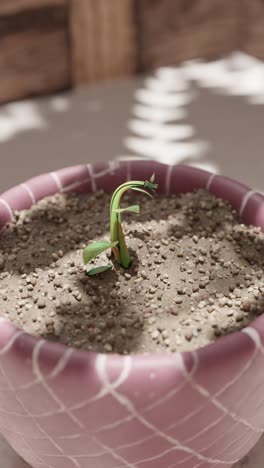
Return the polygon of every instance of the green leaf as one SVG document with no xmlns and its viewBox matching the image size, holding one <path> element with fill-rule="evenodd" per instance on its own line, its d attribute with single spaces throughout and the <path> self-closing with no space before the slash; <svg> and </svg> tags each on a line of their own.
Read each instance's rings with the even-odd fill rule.
<svg viewBox="0 0 264 468">
<path fill-rule="evenodd" d="M 104 272 L 110 269 L 112 269 L 112 265 L 110 264 L 106 265 L 93 268 L 85 272 L 85 275 L 88 276 L 93 276 Z"/>
<path fill-rule="evenodd" d="M 154 172 L 150 178 L 150 182 L 153 183 L 154 183 L 155 179 L 155 174 Z"/>
<path fill-rule="evenodd" d="M 157 189 L 158 185 L 153 183 L 149 181 L 145 181 L 144 187 L 145 187 L 153 191 L 155 191 Z"/>
<path fill-rule="evenodd" d="M 153 198 L 153 197 L 150 193 L 143 189 L 138 187 L 130 187 L 131 190 L 133 190 L 145 193 L 147 195 L 151 198 Z"/>
<path fill-rule="evenodd" d="M 138 205 L 133 205 L 125 208 L 121 208 L 112 210 L 113 212 L 118 213 L 122 213 L 127 211 L 129 212 L 133 212 L 138 214 L 140 211 L 140 206 Z"/>
<path fill-rule="evenodd" d="M 118 241 L 110 243 L 111 242 L 105 241 L 99 241 L 101 242 L 96 242 L 89 245 L 83 250 L 83 258 L 84 264 L 88 264 L 91 260 L 99 255 L 103 252 L 117 245 Z"/>
</svg>

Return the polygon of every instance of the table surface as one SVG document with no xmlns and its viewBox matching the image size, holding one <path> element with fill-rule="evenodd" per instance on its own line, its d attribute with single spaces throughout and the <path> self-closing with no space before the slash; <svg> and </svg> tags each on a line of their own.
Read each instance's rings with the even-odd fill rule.
<svg viewBox="0 0 264 468">
<path fill-rule="evenodd" d="M 184 163 L 207 169 L 233 177 L 264 193 L 264 159 L 262 155 L 264 144 L 263 119 L 264 113 L 264 64 L 244 54 L 236 53 L 221 60 L 208 64 L 197 61 L 188 62 L 179 68 L 169 68 L 158 70 L 152 76 L 117 82 L 78 91 L 10 104 L 0 107 L 0 156 L 1 160 L 0 187 L 2 191 L 35 175 L 69 165 L 116 158 L 137 158 L 148 157 L 168 163 Z M 236 464 L 233 468 L 263 468 L 264 437 L 256 446 L 244 460 Z M 25 468 L 29 466 L 17 457 L 5 442 L 0 439 L 0 454 L 1 466 L 5 468 Z"/>
</svg>

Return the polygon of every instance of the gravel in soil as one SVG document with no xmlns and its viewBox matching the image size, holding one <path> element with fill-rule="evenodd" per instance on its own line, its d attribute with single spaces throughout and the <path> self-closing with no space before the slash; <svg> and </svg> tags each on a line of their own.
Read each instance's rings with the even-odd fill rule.
<svg viewBox="0 0 264 468">
<path fill-rule="evenodd" d="M 124 230 L 133 261 L 132 268 L 125 270 L 115 264 L 113 269 L 95 277 L 85 277 L 81 251 L 89 242 L 109 238 L 109 209 L 110 197 L 102 192 L 84 195 L 60 194 L 44 199 L 32 208 L 16 214 L 2 236 L 0 242 L 0 313 L 29 333 L 61 342 L 74 347 L 102 352 L 133 353 L 186 351 L 203 346 L 230 332 L 241 329 L 264 311 L 264 237 L 259 228 L 242 225 L 237 214 L 228 203 L 202 190 L 194 192 L 171 197 L 157 196 L 154 200 L 128 194 L 124 199 L 123 205 L 140 202 L 141 215 L 125 214 L 123 218 Z M 110 259 L 103 255 L 94 264 L 99 265 Z"/>
</svg>

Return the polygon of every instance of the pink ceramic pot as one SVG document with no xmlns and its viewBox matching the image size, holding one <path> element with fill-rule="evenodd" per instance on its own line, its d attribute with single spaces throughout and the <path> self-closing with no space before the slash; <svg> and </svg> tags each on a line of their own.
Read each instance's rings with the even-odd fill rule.
<svg viewBox="0 0 264 468">
<path fill-rule="evenodd" d="M 264 381 L 264 320 L 263 315 L 244 330 L 220 339 L 215 343 L 192 353 L 185 353 L 129 356 L 103 355 L 75 350 L 27 335 L 6 320 L 0 321 L 0 431 L 18 453 L 35 468 L 198 468 L 229 467 L 247 453 L 259 438 L 264 429 L 263 385 Z M 146 162 L 103 163 L 69 168 L 35 178 L 3 194 L 0 199 L 0 228 L 3 229 L 15 210 L 28 208 L 43 197 L 59 191 L 94 191 L 101 188 L 110 193 L 120 183 L 128 179 L 147 179 L 155 171 L 160 193 L 186 192 L 198 188 L 206 188 L 215 194 L 229 200 L 247 222 L 264 228 L 264 198 L 240 183 L 193 168 L 181 166 L 170 167 L 150 161 Z"/>
</svg>

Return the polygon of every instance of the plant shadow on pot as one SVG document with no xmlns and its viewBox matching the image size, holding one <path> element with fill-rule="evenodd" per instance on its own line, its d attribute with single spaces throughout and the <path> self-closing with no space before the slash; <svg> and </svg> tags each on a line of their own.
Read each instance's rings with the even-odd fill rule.
<svg viewBox="0 0 264 468">
<path fill-rule="evenodd" d="M 82 250 L 85 245 L 95 239 L 109 237 L 109 195 L 84 195 L 77 204 L 76 197 L 56 195 L 48 203 L 44 200 L 4 233 L 0 243 L 5 260 L 4 271 L 11 272 L 11 277 L 3 278 L 1 286 L 8 289 L 7 298 L 1 302 L 1 310 L 10 311 L 9 317 L 30 333 L 89 350 L 124 353 L 142 351 L 141 344 L 144 336 L 152 334 L 153 316 L 165 322 L 165 329 L 178 331 L 189 319 L 191 327 L 210 325 L 207 331 L 208 342 L 215 340 L 216 336 L 225 335 L 244 327 L 264 311 L 264 298 L 263 289 L 250 289 L 256 276 L 263 277 L 264 251 L 264 242 L 261 236 L 256 241 L 254 232 L 238 225 L 230 229 L 230 209 L 218 204 L 213 197 L 187 194 L 178 198 L 161 196 L 153 201 L 137 195 L 142 209 L 138 216 L 128 214 L 124 219 L 124 230 L 133 261 L 132 268 L 125 270 L 119 266 L 98 276 L 86 277 L 83 271 Z M 126 203 L 134 203 L 135 197 L 130 194 L 123 198 Z M 89 213 L 93 206 L 92 197 L 96 197 L 96 210 Z M 176 307 L 176 317 L 169 312 L 171 306 Z"/>
</svg>

